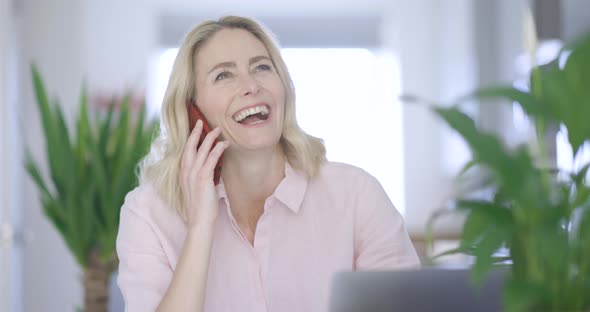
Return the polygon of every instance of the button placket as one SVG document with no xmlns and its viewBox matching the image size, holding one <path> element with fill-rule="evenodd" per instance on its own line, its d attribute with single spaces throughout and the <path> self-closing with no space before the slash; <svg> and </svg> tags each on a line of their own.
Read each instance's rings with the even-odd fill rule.
<svg viewBox="0 0 590 312">
<path fill-rule="evenodd" d="M 229 202 L 225 197 L 226 208 L 226 212 L 230 221 L 231 226 L 234 231 L 240 238 L 244 244 L 245 244 L 251 249 L 252 247 L 249 242 L 247 238 L 243 233 L 236 221 L 231 210 L 231 208 Z"/>
<path fill-rule="evenodd" d="M 264 212 L 258 222 L 256 229 L 254 243 L 254 249 L 258 262 L 258 269 L 259 289 L 260 295 L 266 306 L 266 299 L 268 295 L 268 292 L 266 288 L 269 253 L 269 246 L 271 231 L 271 216 L 269 206 L 270 201 L 271 203 L 272 197 L 265 203 Z"/>
<path fill-rule="evenodd" d="M 253 250 L 257 264 L 257 269 L 254 278 L 256 286 L 256 300 L 260 307 L 259 310 L 262 311 L 267 311 L 268 308 L 266 299 L 267 297 L 265 286 L 266 285 L 263 273 L 263 256 L 259 254 L 254 247 Z"/>
</svg>

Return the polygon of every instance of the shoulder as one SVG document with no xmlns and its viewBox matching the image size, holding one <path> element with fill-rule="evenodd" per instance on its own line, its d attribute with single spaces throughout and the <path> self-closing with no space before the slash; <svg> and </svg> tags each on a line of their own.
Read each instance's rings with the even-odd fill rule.
<svg viewBox="0 0 590 312">
<path fill-rule="evenodd" d="M 353 200 L 358 194 L 368 187 L 371 188 L 380 184 L 373 176 L 363 169 L 349 164 L 334 162 L 325 162 L 320 169 L 318 176 L 310 180 L 309 191 L 319 192 L 327 196 L 331 194 L 339 198 L 345 198 L 349 201 Z"/>
<path fill-rule="evenodd" d="M 123 206 L 121 207 L 119 229 L 117 240 L 117 244 L 120 252 L 128 252 L 131 250 L 144 250 L 140 252 L 155 253 L 160 256 L 166 256 L 166 261 L 172 264 L 174 264 L 181 249 L 186 235 L 186 226 L 183 220 L 175 210 L 165 203 L 154 185 L 142 183 L 127 194 Z"/>
<path fill-rule="evenodd" d="M 363 169 L 349 164 L 337 162 L 326 162 L 322 165 L 318 179 L 333 182 L 339 181 L 342 182 L 356 184 L 361 184 L 365 183 L 369 180 L 376 180 L 373 176 Z"/>
<path fill-rule="evenodd" d="M 126 195 L 124 204 L 123 209 L 134 210 L 132 211 L 138 213 L 147 208 L 152 207 L 162 201 L 161 200 L 155 191 L 154 186 L 150 183 L 143 183 L 137 186 Z"/>
<path fill-rule="evenodd" d="M 139 217 L 150 223 L 160 223 L 165 222 L 168 220 L 179 218 L 177 213 L 170 208 L 159 195 L 158 191 L 152 183 L 146 182 L 147 183 L 142 183 L 136 187 L 126 195 L 124 203 L 121 209 L 121 213 L 130 213 Z"/>
</svg>

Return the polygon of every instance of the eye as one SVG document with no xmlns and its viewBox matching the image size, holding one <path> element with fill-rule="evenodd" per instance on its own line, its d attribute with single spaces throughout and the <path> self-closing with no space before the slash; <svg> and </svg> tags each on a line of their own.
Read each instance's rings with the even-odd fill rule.
<svg viewBox="0 0 590 312">
<path fill-rule="evenodd" d="M 255 71 L 259 72 L 260 71 L 268 71 L 272 70 L 272 67 L 270 65 L 264 64 L 260 64 L 256 66 Z"/>
<path fill-rule="evenodd" d="M 231 77 L 231 73 L 227 71 L 223 71 L 225 72 L 222 72 L 216 76 L 215 81 L 223 80 L 224 79 L 229 78 Z"/>
</svg>

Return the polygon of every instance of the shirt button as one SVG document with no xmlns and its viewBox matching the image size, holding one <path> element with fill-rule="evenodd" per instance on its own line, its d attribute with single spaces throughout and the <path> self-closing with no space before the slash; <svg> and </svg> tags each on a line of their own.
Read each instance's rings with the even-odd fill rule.
<svg viewBox="0 0 590 312">
<path fill-rule="evenodd" d="M 271 197 L 267 199 L 265 207 L 266 206 L 270 206 L 274 204 L 275 200 L 275 198 L 273 197 Z"/>
</svg>

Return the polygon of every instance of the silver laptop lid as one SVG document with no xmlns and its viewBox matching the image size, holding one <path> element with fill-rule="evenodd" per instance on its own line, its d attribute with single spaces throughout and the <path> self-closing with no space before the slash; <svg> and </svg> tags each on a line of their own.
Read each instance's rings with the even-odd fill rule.
<svg viewBox="0 0 590 312">
<path fill-rule="evenodd" d="M 424 311 L 476 311 L 480 312 L 493 311 L 502 311 L 501 294 L 505 270 L 494 270 L 487 277 L 483 284 L 476 286 L 470 281 L 470 270 L 427 268 L 422 270 L 410 271 L 354 272 L 344 272 L 338 273 L 334 276 L 330 301 L 330 312 L 347 312 Z"/>
</svg>

